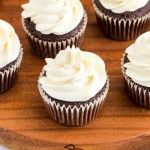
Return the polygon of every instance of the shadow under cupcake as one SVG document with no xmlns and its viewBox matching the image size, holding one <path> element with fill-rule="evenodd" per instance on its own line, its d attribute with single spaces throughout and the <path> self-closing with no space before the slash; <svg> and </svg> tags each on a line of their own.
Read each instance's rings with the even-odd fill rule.
<svg viewBox="0 0 150 150">
<path fill-rule="evenodd" d="M 64 51 L 59 52 L 55 59 L 46 58 L 47 65 L 43 68 L 42 74 L 41 72 L 38 83 L 38 87 L 44 103 L 51 118 L 57 122 L 66 126 L 81 126 L 87 124 L 92 121 L 97 117 L 102 106 L 105 100 L 109 87 L 109 81 L 103 60 L 98 56 L 93 53 L 81 51 L 79 48 L 72 47 L 72 48 L 67 47 Z"/>
</svg>

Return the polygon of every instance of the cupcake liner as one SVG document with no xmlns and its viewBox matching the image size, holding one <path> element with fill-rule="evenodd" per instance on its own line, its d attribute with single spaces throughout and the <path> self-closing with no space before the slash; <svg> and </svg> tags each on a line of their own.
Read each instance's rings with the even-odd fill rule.
<svg viewBox="0 0 150 150">
<path fill-rule="evenodd" d="M 136 38 L 145 31 L 147 30 L 148 25 L 150 18 L 150 13 L 142 17 L 139 16 L 139 18 L 124 19 L 122 18 L 120 19 L 108 16 L 109 15 L 106 15 L 99 10 L 93 0 L 93 6 L 96 12 L 96 15 L 97 21 L 100 27 L 106 35 L 107 36 L 113 39 L 120 40 L 131 40 Z"/>
<path fill-rule="evenodd" d="M 58 101 L 52 100 L 43 90 L 40 84 L 38 84 L 39 91 L 47 110 L 47 111 L 52 119 L 57 122 L 63 125 L 68 126 L 80 126 L 85 125 L 89 123 L 98 116 L 100 108 L 101 108 L 103 104 L 105 99 L 108 92 L 109 86 L 109 80 L 108 78 L 105 89 L 103 90 L 102 94 L 98 95 L 92 102 L 79 102 L 81 104 L 77 104 L 79 103 L 77 102 L 72 102 L 72 104 L 67 104 L 64 102 L 63 104 Z M 43 76 L 43 72 L 42 71 L 41 76 Z"/>
<path fill-rule="evenodd" d="M 123 58 L 121 60 L 121 64 L 122 72 L 124 77 L 125 83 L 126 88 L 130 96 L 132 101 L 139 106 L 143 107 L 147 109 L 150 109 L 150 88 L 147 88 L 140 85 L 136 83 L 130 78 L 126 75 L 125 70 L 124 66 L 123 68 L 124 63 L 124 59 L 125 55 L 123 55 Z"/>
<path fill-rule="evenodd" d="M 15 83 L 17 77 L 18 71 L 19 68 L 22 60 L 23 54 L 23 48 L 21 48 L 19 56 L 16 61 L 15 64 L 8 66 L 8 68 L 3 71 L 0 71 L 0 93 L 2 93 L 6 91 L 12 87 Z"/>
<path fill-rule="evenodd" d="M 31 34 L 26 27 L 24 23 L 24 19 L 22 18 L 23 27 L 26 33 L 30 44 L 32 48 L 33 53 L 38 56 L 42 58 L 55 58 L 55 57 L 59 52 L 60 50 L 64 50 L 68 46 L 73 47 L 71 46 L 75 45 L 75 47 L 79 47 L 81 42 L 82 42 L 82 40 L 84 33 L 85 30 L 87 25 L 87 14 L 85 11 L 84 16 L 83 25 L 76 36 L 66 39 L 62 41 L 50 42 L 52 41 L 44 41 L 34 37 L 35 36 Z"/>
</svg>

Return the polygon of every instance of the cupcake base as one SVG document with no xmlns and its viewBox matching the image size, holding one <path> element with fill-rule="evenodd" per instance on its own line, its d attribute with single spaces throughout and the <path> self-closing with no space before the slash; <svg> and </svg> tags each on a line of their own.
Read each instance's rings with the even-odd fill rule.
<svg viewBox="0 0 150 150">
<path fill-rule="evenodd" d="M 25 24 L 25 20 L 23 19 L 22 18 L 23 27 L 26 33 L 30 44 L 33 52 L 36 55 L 42 58 L 55 58 L 55 57 L 59 52 L 60 50 L 64 50 L 68 46 L 73 47 L 71 46 L 75 45 L 75 47 L 79 47 L 82 41 L 87 24 L 87 15 L 85 11 L 84 16 L 82 21 L 84 21 L 79 29 L 79 30 L 75 35 L 68 37 L 57 40 L 53 41 L 49 40 L 45 40 L 39 39 L 40 38 L 34 36 L 29 30 Z"/>
<path fill-rule="evenodd" d="M 43 90 L 40 84 L 39 83 L 38 87 L 44 103 L 46 107 L 47 111 L 52 119 L 58 123 L 67 126 L 81 126 L 85 125 L 89 123 L 97 117 L 106 97 L 109 87 L 109 78 L 101 91 L 94 97 L 90 100 L 85 102 L 68 102 L 57 100 L 49 96 Z M 41 73 L 41 76 L 43 76 L 43 73 Z"/>
<path fill-rule="evenodd" d="M 97 20 L 99 26 L 107 37 L 117 40 L 130 40 L 135 39 L 140 35 L 146 31 L 148 30 L 148 26 L 150 19 L 150 13 L 142 17 L 139 16 L 139 18 L 116 18 L 111 16 L 111 17 L 102 13 L 96 5 L 94 1 L 96 0 L 93 0 L 93 6 L 96 12 L 96 16 Z"/>
<path fill-rule="evenodd" d="M 14 62 L 15 63 L 11 63 L 3 69 L 1 70 L 0 71 L 0 94 L 5 92 L 11 88 L 15 83 L 17 78 L 18 72 L 18 70 L 20 66 L 22 60 L 23 54 L 23 49 L 21 48 L 19 56 Z"/>
<path fill-rule="evenodd" d="M 125 74 L 125 68 L 123 67 L 124 63 L 125 55 L 124 55 L 121 61 L 122 71 L 124 78 L 125 84 L 128 94 L 129 92 L 129 96 L 130 96 L 132 101 L 137 105 L 144 108 L 149 109 L 150 109 L 150 88 L 146 87 L 143 86 L 136 83 L 129 77 Z"/>
</svg>

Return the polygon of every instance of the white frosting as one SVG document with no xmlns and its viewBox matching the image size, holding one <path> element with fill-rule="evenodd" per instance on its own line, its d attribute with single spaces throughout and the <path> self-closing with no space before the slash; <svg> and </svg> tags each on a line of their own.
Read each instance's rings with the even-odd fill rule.
<svg viewBox="0 0 150 150">
<path fill-rule="evenodd" d="M 46 59 L 47 65 L 43 67 L 46 72 L 46 76 L 39 79 L 39 83 L 41 84 L 42 88 L 46 93 L 52 97 L 60 100 L 69 101 L 86 101 L 93 97 L 94 96 L 103 88 L 106 82 L 107 78 L 106 72 L 105 69 L 105 65 L 102 59 L 98 56 L 92 53 L 88 52 L 84 52 L 79 49 L 74 47 L 72 48 L 67 47 L 67 49 L 59 52 L 55 59 L 48 58 Z"/>
<path fill-rule="evenodd" d="M 112 12 L 117 13 L 123 13 L 127 11 L 133 12 L 134 11 L 145 6 L 149 0 L 99 0 L 103 6 L 107 9 L 110 9 Z"/>
<path fill-rule="evenodd" d="M 133 81 L 141 85 L 148 87 L 150 87 L 150 32 L 146 32 L 137 39 L 135 43 L 128 48 L 126 50 L 127 56 L 130 61 L 129 63 L 124 64 L 124 67 L 127 68 L 126 71 L 126 75 L 132 78 Z"/>
<path fill-rule="evenodd" d="M 8 23 L 2 20 L 0 20 L 0 68 L 1 68 L 12 62 L 17 59 L 17 58 L 19 55 L 21 46 L 20 43 L 19 39 L 16 33 L 15 32 L 14 28 Z"/>
<path fill-rule="evenodd" d="M 22 7 L 24 10 L 22 14 L 23 19 L 24 18 L 28 18 L 30 17 L 32 21 L 36 24 L 36 30 L 39 31 L 44 34 L 50 34 L 52 33 L 58 35 L 62 35 L 67 33 L 71 31 L 78 26 L 83 17 L 84 11 L 83 7 L 80 1 L 81 0 L 30 0 L 29 3 L 22 5 Z"/>
</svg>

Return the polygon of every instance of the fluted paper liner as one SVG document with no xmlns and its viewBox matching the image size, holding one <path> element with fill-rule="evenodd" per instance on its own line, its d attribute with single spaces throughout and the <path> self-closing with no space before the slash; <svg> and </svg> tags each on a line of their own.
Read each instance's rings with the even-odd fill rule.
<svg viewBox="0 0 150 150">
<path fill-rule="evenodd" d="M 136 83 L 130 78 L 126 75 L 124 65 L 123 67 L 124 63 L 124 59 L 125 55 L 123 55 L 123 58 L 121 60 L 121 67 L 122 71 L 125 81 L 125 85 L 128 92 L 131 97 L 131 100 L 139 106 L 141 106 L 145 108 L 150 109 L 150 88 L 147 88 L 140 85 Z"/>
<path fill-rule="evenodd" d="M 103 92 L 91 102 L 84 102 L 79 105 L 72 103 L 72 105 L 60 104 L 59 101 L 52 100 L 51 98 L 47 96 L 45 92 L 43 90 L 40 84 L 38 84 L 39 91 L 48 112 L 51 118 L 55 121 L 66 126 L 81 126 L 89 123 L 98 116 L 100 108 L 101 108 L 103 104 L 105 99 L 108 92 L 109 86 L 109 80 L 108 78 L 106 85 L 106 86 Z M 41 77 L 42 77 L 44 73 L 42 72 L 40 76 Z"/>
<path fill-rule="evenodd" d="M 0 93 L 2 93 L 6 91 L 12 87 L 15 83 L 17 77 L 18 71 L 19 68 L 22 60 L 23 54 L 23 49 L 22 47 L 19 55 L 19 56 L 16 61 L 15 64 L 11 65 L 6 69 L 4 71 L 0 71 Z"/>
<path fill-rule="evenodd" d="M 136 18 L 125 19 L 121 18 L 121 19 L 108 16 L 101 12 L 94 2 L 94 0 L 93 1 L 93 6 L 96 12 L 97 21 L 99 25 L 102 29 L 103 31 L 106 35 L 107 36 L 113 39 L 120 40 L 130 40 L 135 39 L 140 35 L 147 30 L 148 24 L 150 20 L 150 13 L 142 17 Z"/>
<path fill-rule="evenodd" d="M 81 28 L 76 36 L 66 39 L 60 42 L 59 40 L 58 42 L 44 41 L 34 37 L 35 36 L 31 34 L 26 27 L 24 23 L 24 19 L 22 18 L 23 27 L 28 37 L 29 42 L 32 48 L 33 53 L 38 56 L 42 58 L 55 58 L 55 57 L 59 52 L 60 50 L 64 50 L 68 46 L 72 47 L 74 45 L 75 47 L 79 47 L 81 42 L 82 42 L 82 40 L 87 24 L 87 14 L 85 11 L 84 15 L 84 19 L 83 22 L 84 22 Z"/>
</svg>

